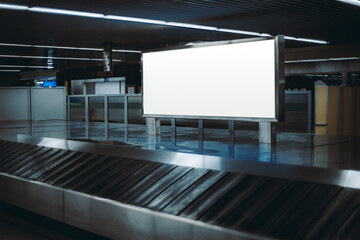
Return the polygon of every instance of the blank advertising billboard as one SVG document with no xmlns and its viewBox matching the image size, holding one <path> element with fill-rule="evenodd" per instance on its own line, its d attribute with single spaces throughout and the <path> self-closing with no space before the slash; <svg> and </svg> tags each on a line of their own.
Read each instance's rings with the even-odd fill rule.
<svg viewBox="0 0 360 240">
<path fill-rule="evenodd" d="M 247 42 L 241 41 L 231 41 L 226 43 L 201 45 L 195 47 L 144 53 L 142 57 L 143 70 L 143 117 L 217 119 L 226 119 L 256 121 L 278 121 L 281 108 L 279 106 L 282 100 L 279 91 L 279 78 L 283 70 L 279 60 L 279 40 L 277 39 L 255 40 Z"/>
</svg>

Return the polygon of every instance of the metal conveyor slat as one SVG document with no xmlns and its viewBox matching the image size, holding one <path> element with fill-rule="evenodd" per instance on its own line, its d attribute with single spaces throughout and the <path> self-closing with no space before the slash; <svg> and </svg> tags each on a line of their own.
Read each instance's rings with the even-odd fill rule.
<svg viewBox="0 0 360 240">
<path fill-rule="evenodd" d="M 59 192 L 61 188 L 75 190 L 67 192 L 67 197 L 75 197 L 74 192 L 81 192 L 88 196 L 98 196 L 102 199 L 106 198 L 147 209 L 218 226 L 227 229 L 249 233 L 259 234 L 266 237 L 286 239 L 327 239 L 331 238 L 346 239 L 359 239 L 360 229 L 357 225 L 360 220 L 360 190 L 333 185 L 260 176 L 223 171 L 181 166 L 138 159 L 128 158 L 69 150 L 0 141 L 0 171 L 17 177 L 6 181 L 19 183 L 21 179 L 33 180 L 58 187 L 51 190 L 62 196 Z M 6 189 L 12 189 L 7 186 L 1 186 Z M 27 187 L 32 185 L 25 181 Z"/>
</svg>

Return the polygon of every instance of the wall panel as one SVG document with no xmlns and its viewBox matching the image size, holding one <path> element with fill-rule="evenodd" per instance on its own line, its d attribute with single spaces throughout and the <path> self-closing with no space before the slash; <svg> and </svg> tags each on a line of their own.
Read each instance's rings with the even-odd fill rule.
<svg viewBox="0 0 360 240">
<path fill-rule="evenodd" d="M 30 87 L 0 87 L 0 121 L 19 120 L 26 120 L 30 119 Z"/>
</svg>

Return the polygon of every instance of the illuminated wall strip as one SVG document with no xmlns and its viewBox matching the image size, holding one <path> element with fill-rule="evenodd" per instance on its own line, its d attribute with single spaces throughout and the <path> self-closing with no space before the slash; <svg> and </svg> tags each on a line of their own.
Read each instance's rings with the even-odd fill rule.
<svg viewBox="0 0 360 240">
<path fill-rule="evenodd" d="M 19 72 L 22 70 L 10 70 L 6 69 L 4 70 L 0 70 L 0 72 Z"/>
<path fill-rule="evenodd" d="M 335 58 L 319 59 L 311 59 L 299 60 L 295 60 L 285 61 L 285 63 L 299 63 L 314 62 L 318 62 L 335 61 L 343 61 L 356 60 L 360 60 L 360 57 L 346 57 L 342 58 Z"/>
<path fill-rule="evenodd" d="M 103 51 L 103 49 L 99 48 L 87 48 L 75 47 L 59 46 L 41 45 L 36 45 L 20 44 L 2 43 L 0 43 L 0 46 L 4 46 L 21 47 L 25 47 L 44 48 L 50 48 L 59 49 L 74 50 L 93 51 Z M 116 49 L 111 50 L 114 52 L 134 53 L 141 53 L 141 51 L 133 50 L 128 50 Z"/>
<path fill-rule="evenodd" d="M 16 58 L 33 59 L 46 59 L 63 60 L 72 60 L 89 61 L 103 61 L 103 59 L 89 58 L 83 58 L 65 57 L 55 57 L 37 56 L 30 56 L 12 55 L 0 55 L 0 58 Z M 116 59 L 111 60 L 114 62 L 120 62 L 123 60 Z"/>
<path fill-rule="evenodd" d="M 4 4 L 0 3 L 0 8 L 12 10 L 26 10 L 34 12 L 48 13 L 53 14 L 60 14 L 76 16 L 96 18 L 100 18 L 112 20 L 124 21 L 145 23 L 152 24 L 158 24 L 168 26 L 188 28 L 205 30 L 231 33 L 245 35 L 258 36 L 267 37 L 271 37 L 271 35 L 266 33 L 260 33 L 247 31 L 243 31 L 234 29 L 227 29 L 210 26 L 176 22 L 168 22 L 159 20 L 139 18 L 122 16 L 110 15 L 106 15 L 98 13 L 94 13 L 78 11 L 70 10 L 59 9 L 39 7 L 30 7 L 22 5 Z M 314 43 L 321 44 L 328 44 L 328 42 L 323 40 L 312 39 L 304 38 L 298 38 L 289 36 L 285 36 L 285 39 L 289 40 Z M 79 47 L 78 50 L 82 50 Z M 344 0 L 338 0 L 341 1 L 346 1 Z"/>
</svg>

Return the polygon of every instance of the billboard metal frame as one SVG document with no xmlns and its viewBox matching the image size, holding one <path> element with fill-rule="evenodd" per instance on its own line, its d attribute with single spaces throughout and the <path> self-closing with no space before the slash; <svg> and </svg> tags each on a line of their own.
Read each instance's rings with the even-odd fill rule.
<svg viewBox="0 0 360 240">
<path fill-rule="evenodd" d="M 260 41 L 274 39 L 275 49 L 275 118 L 267 118 L 245 117 L 234 117 L 205 116 L 179 115 L 148 114 L 144 114 L 144 94 L 145 89 L 143 87 L 142 96 L 142 104 L 143 102 L 142 113 L 143 117 L 149 118 L 186 119 L 198 119 L 225 120 L 236 120 L 240 121 L 263 122 L 281 122 L 285 120 L 285 106 L 284 102 L 285 92 L 285 76 L 284 69 L 285 65 L 284 60 L 284 55 L 285 41 L 283 35 L 279 35 L 275 37 L 267 37 L 244 39 L 233 40 L 191 44 L 169 47 L 164 48 L 145 51 L 141 54 L 155 52 L 174 50 L 203 47 L 216 46 L 230 44 L 242 43 Z M 141 61 L 142 87 L 143 85 L 143 54 L 141 57 Z"/>
</svg>

